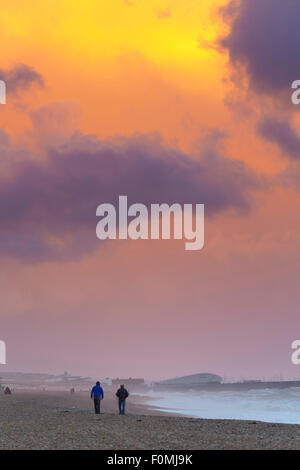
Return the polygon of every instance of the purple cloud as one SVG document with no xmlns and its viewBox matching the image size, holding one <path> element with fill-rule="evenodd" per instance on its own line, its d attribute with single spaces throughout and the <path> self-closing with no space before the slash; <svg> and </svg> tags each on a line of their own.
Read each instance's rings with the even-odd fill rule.
<svg viewBox="0 0 300 470">
<path fill-rule="evenodd" d="M 257 124 L 257 130 L 260 136 L 269 141 L 274 143 L 278 145 L 284 156 L 285 156 L 293 160 L 300 160 L 300 138 L 296 132 L 291 126 L 289 121 L 280 119 L 276 117 L 266 116 Z"/>
<path fill-rule="evenodd" d="M 78 133 L 61 146 L 47 149 L 47 161 L 38 162 L 31 157 L 11 165 L 9 178 L 0 178 L 0 253 L 26 260 L 33 261 L 71 257 L 77 257 L 99 245 L 95 232 L 97 220 L 95 215 L 96 207 L 103 202 L 117 203 L 119 194 L 127 194 L 129 203 L 140 202 L 148 205 L 152 203 L 204 203 L 206 207 L 206 215 L 211 216 L 230 208 L 245 211 L 249 210 L 251 190 L 261 187 L 261 183 L 252 171 L 246 167 L 244 163 L 224 157 L 214 146 L 219 137 L 212 137 L 202 145 L 197 158 L 165 145 L 157 138 L 138 135 L 131 138 L 116 138 L 109 141 L 101 141 L 93 137 L 82 135 Z M 8 144 L 12 162 L 15 149 Z"/>
<path fill-rule="evenodd" d="M 6 82 L 7 88 L 7 93 L 17 93 L 22 90 L 26 90 L 33 85 L 37 85 L 44 88 L 44 81 L 41 75 L 32 68 L 27 65 L 23 64 L 19 64 L 14 67 L 10 69 L 5 70 L 0 68 L 0 79 Z"/>
<path fill-rule="evenodd" d="M 230 61 L 236 67 L 244 67 L 249 78 L 250 87 L 256 91 L 268 94 L 289 90 L 292 82 L 300 77 L 300 57 L 299 53 L 300 33 L 299 23 L 300 11 L 300 2 L 296 0 L 243 0 L 239 1 L 233 0 L 221 11 L 225 20 L 231 22 L 231 32 L 219 43 L 229 51 Z"/>
</svg>

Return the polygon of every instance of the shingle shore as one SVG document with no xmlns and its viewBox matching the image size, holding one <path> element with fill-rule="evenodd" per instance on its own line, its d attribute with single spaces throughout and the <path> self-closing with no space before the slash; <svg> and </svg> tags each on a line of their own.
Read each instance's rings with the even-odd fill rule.
<svg viewBox="0 0 300 470">
<path fill-rule="evenodd" d="M 18 390 L 11 396 L 0 395 L 0 449 L 143 449 L 164 450 L 185 449 L 189 450 L 200 449 L 300 449 L 300 425 L 274 424 L 251 421 L 221 420 L 209 420 L 180 417 L 162 413 L 157 410 L 149 410 L 143 400 L 133 396 L 128 400 L 128 415 L 122 416 L 117 415 L 117 402 L 112 393 L 106 393 L 102 408 L 103 413 L 96 417 L 93 412 L 93 404 L 87 392 L 77 392 L 73 397 L 67 392 L 31 392 Z"/>
</svg>

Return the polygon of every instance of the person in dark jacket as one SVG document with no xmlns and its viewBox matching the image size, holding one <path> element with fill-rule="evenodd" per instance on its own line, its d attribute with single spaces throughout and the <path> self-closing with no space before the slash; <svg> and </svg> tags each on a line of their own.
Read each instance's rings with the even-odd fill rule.
<svg viewBox="0 0 300 470">
<path fill-rule="evenodd" d="M 104 393 L 99 381 L 97 381 L 95 386 L 92 388 L 91 393 L 91 399 L 95 398 L 94 399 L 95 414 L 100 414 L 100 402 L 104 397 Z"/>
<path fill-rule="evenodd" d="M 118 396 L 119 402 L 119 414 L 125 414 L 125 409 L 126 399 L 129 395 L 128 391 L 125 388 L 122 384 L 116 393 L 117 398 Z"/>
</svg>

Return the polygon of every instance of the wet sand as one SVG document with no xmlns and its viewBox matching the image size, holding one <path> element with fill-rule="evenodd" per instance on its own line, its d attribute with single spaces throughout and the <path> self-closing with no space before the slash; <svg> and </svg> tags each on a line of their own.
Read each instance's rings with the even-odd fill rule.
<svg viewBox="0 0 300 470">
<path fill-rule="evenodd" d="M 170 450 L 221 449 L 300 449 L 300 425 L 278 424 L 249 421 L 197 419 L 167 414 L 157 410 L 149 410 L 145 401 L 142 397 L 130 396 L 127 405 L 127 415 L 119 417 L 116 399 L 112 393 L 106 391 L 105 399 L 102 403 L 101 415 L 95 416 L 93 408 L 93 403 L 87 392 L 77 392 L 73 397 L 67 392 L 31 392 L 18 390 L 11 396 L 0 395 L 0 449 L 107 449 L 124 450 L 129 449 Z"/>
</svg>

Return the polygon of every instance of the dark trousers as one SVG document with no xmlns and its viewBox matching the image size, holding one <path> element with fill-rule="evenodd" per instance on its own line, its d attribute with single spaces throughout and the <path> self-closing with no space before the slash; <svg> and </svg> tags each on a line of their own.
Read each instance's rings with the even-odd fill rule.
<svg viewBox="0 0 300 470">
<path fill-rule="evenodd" d="M 125 398 L 123 399 L 119 399 L 119 413 L 121 414 L 125 414 L 125 406 L 126 400 Z"/>
<path fill-rule="evenodd" d="M 100 414 L 100 397 L 94 397 L 94 404 L 95 410 L 95 414 Z"/>
</svg>

